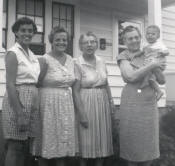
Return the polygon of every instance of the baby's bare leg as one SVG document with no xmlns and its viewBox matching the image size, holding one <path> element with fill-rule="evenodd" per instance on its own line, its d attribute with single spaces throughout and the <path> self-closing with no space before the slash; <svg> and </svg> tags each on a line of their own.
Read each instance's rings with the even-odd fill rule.
<svg viewBox="0 0 175 166">
<path fill-rule="evenodd" d="M 163 96 L 163 93 L 160 88 L 158 84 L 155 79 L 150 79 L 149 82 L 152 88 L 156 91 L 156 95 L 157 101 Z"/>
</svg>

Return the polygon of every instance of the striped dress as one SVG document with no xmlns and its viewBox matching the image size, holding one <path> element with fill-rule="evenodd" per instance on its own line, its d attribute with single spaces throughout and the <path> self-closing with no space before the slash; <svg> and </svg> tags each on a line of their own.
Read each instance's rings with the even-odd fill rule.
<svg viewBox="0 0 175 166">
<path fill-rule="evenodd" d="M 84 60 L 82 56 L 75 60 L 77 65 L 79 69 L 78 79 L 80 79 L 81 83 L 81 98 L 83 103 L 84 109 L 87 115 L 88 121 L 88 128 L 86 129 L 79 125 L 80 148 L 80 152 L 82 157 L 85 158 L 93 158 L 104 157 L 112 155 L 113 153 L 111 122 L 111 113 L 108 95 L 105 87 L 107 82 L 107 75 L 105 63 L 97 56 L 96 57 L 96 66 L 93 66 L 89 64 Z"/>
</svg>

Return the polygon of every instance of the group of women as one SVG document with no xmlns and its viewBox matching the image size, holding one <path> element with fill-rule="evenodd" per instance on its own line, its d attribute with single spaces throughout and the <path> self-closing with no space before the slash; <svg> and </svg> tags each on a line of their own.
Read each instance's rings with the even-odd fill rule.
<svg viewBox="0 0 175 166">
<path fill-rule="evenodd" d="M 80 166 L 87 166 L 87 159 L 93 159 L 96 166 L 103 166 L 103 158 L 113 155 L 112 131 L 111 126 L 111 114 L 114 106 L 107 79 L 107 71 L 104 61 L 98 56 L 95 53 L 98 47 L 98 39 L 93 33 L 89 32 L 80 36 L 79 45 L 82 55 L 74 59 L 66 53 L 69 37 L 68 33 L 62 28 L 58 27 L 54 27 L 49 34 L 49 41 L 51 45 L 51 50 L 43 56 L 38 59 L 29 48 L 32 38 L 37 30 L 36 26 L 32 20 L 25 17 L 17 20 L 12 27 L 16 40 L 15 45 L 7 51 L 5 58 L 6 70 L 6 82 L 7 90 L 3 102 L 3 109 L 2 113 L 3 121 L 3 130 L 7 145 L 7 151 L 6 155 L 5 166 L 23 166 L 26 157 L 29 152 L 39 157 L 39 166 L 48 166 L 50 159 L 54 159 L 56 166 L 65 166 L 65 157 L 71 157 L 80 156 Z M 141 35 L 138 29 L 134 27 L 128 27 L 124 32 L 123 36 L 124 42 L 128 49 L 118 56 L 117 60 L 123 77 L 126 83 L 121 98 L 120 131 L 120 156 L 124 159 L 128 161 L 129 166 L 149 166 L 152 160 L 159 157 L 158 118 L 158 113 L 155 94 L 151 87 L 147 86 L 142 93 L 137 93 L 137 88 L 141 79 L 150 71 L 166 64 L 162 61 L 155 61 L 140 69 L 131 68 L 130 61 L 134 52 L 140 50 Z"/>
</svg>

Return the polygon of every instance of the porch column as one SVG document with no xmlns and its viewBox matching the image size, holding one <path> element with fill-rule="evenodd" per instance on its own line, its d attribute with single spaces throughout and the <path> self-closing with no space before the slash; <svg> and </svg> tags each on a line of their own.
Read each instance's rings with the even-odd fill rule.
<svg viewBox="0 0 175 166">
<path fill-rule="evenodd" d="M 8 15 L 7 13 L 8 19 L 7 18 L 8 23 L 7 38 L 7 49 L 11 47 L 12 47 L 15 42 L 15 36 L 12 31 L 11 28 L 14 23 L 16 20 L 16 0 L 8 0 Z"/>
<path fill-rule="evenodd" d="M 73 47 L 73 57 L 78 57 L 79 55 L 79 51 L 80 53 L 79 48 L 79 44 L 80 30 L 80 5 L 78 2 L 76 5 L 75 3 L 74 21 L 74 32 Z"/>
<path fill-rule="evenodd" d="M 2 46 L 2 38 L 3 30 L 2 32 L 3 26 L 3 0 L 0 0 L 0 52 L 4 52 L 5 50 Z"/>
<path fill-rule="evenodd" d="M 162 10 L 161 5 L 161 0 L 148 0 L 148 25 L 152 25 L 153 24 L 159 26 L 161 32 L 162 28 L 162 20 L 161 22 L 162 18 L 161 14 Z"/>
<path fill-rule="evenodd" d="M 52 28 L 52 0 L 45 0 L 45 28 L 44 28 L 45 30 L 45 34 L 44 41 L 46 45 L 46 52 L 47 52 L 51 50 L 51 44 L 49 43 L 48 36 L 49 35 Z"/>
</svg>

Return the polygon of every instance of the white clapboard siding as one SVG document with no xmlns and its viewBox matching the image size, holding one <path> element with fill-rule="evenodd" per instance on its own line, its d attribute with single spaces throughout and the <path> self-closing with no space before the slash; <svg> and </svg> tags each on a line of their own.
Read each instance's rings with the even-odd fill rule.
<svg viewBox="0 0 175 166">
<path fill-rule="evenodd" d="M 0 53 L 0 111 L 2 108 L 2 100 L 4 95 L 5 89 L 5 70 L 4 57 L 4 53 Z"/>
<path fill-rule="evenodd" d="M 91 7 L 84 6 L 83 8 L 83 5 L 80 11 L 80 33 L 83 34 L 89 31 L 91 31 L 95 34 L 96 34 L 98 38 L 105 38 L 107 43 L 106 49 L 104 50 L 102 50 L 98 49 L 96 53 L 98 55 L 107 61 L 111 61 L 112 59 L 113 52 L 112 41 L 112 17 L 110 12 L 100 10 L 95 10 L 91 9 Z"/>
<path fill-rule="evenodd" d="M 170 54 L 167 58 L 167 66 L 166 71 L 175 71 L 175 5 L 172 5 L 172 6 L 164 8 L 162 11 L 162 24 L 163 40 L 166 46 L 168 47 Z M 164 103 L 165 105 L 166 103 L 166 95 L 168 95 L 169 94 L 165 94 L 161 99 L 158 104 L 160 105 Z M 164 92 L 165 90 L 165 85 L 164 87 Z M 175 83 L 175 80 L 174 81 Z"/>
</svg>

